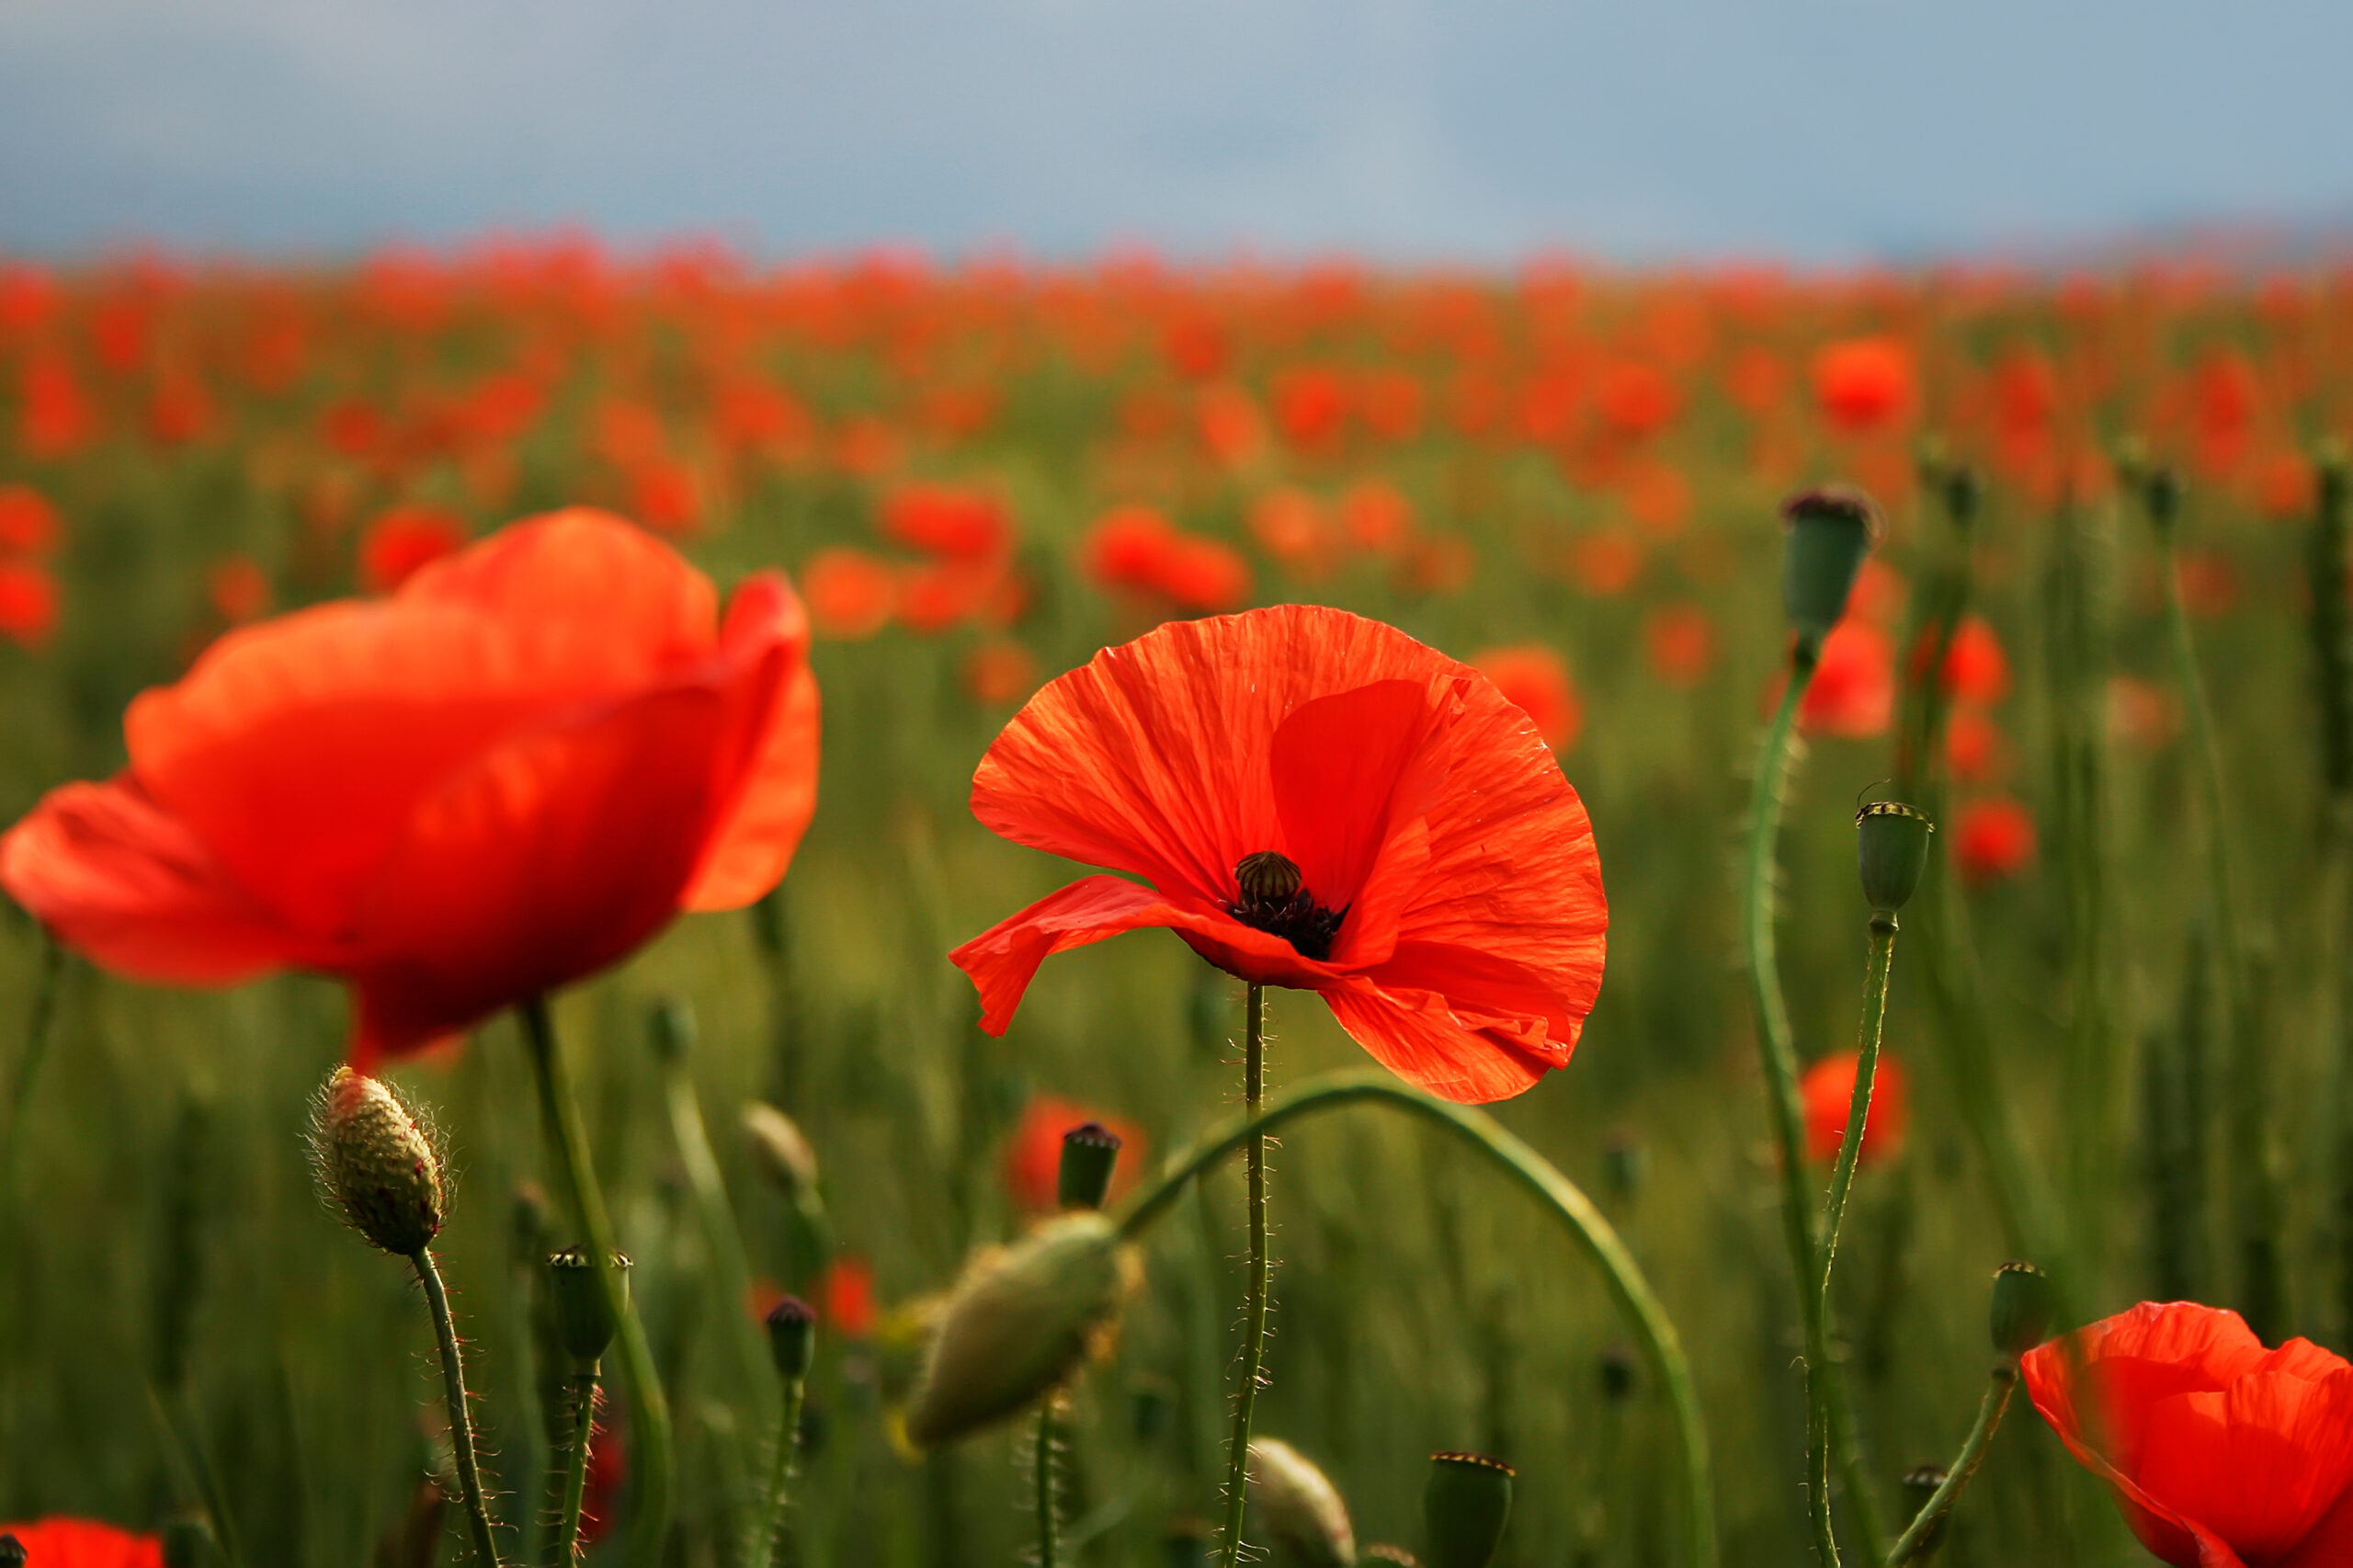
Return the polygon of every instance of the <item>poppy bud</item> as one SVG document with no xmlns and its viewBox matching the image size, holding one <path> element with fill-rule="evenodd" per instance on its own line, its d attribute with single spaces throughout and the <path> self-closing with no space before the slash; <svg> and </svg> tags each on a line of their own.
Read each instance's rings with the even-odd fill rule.
<svg viewBox="0 0 2353 1568">
<path fill-rule="evenodd" d="M 2004 1264 L 1995 1276 L 1989 1318 L 1993 1347 L 2005 1358 L 2015 1360 L 2048 1339 L 2052 1309 L 2051 1280 L 2030 1262 L 2014 1261 Z"/>
<path fill-rule="evenodd" d="M 2346 445 L 2330 437 L 2316 444 L 2313 456 L 2315 470 L 2317 507 L 2324 515 L 2345 508 L 2348 488 L 2348 459 Z"/>
<path fill-rule="evenodd" d="M 1274 1438 L 1253 1438 L 1248 1448 L 1247 1494 L 1267 1533 L 1306 1568 L 1352 1568 L 1357 1557 L 1352 1526 L 1343 1498 L 1322 1471 L 1288 1444 Z"/>
<path fill-rule="evenodd" d="M 1295 896 L 1303 885 L 1303 874 L 1300 867 L 1288 858 L 1275 851 L 1258 851 L 1244 857 L 1233 868 L 1237 885 L 1243 903 L 1270 906 L 1282 904 Z"/>
<path fill-rule="evenodd" d="M 1902 1482 L 1907 1509 L 1915 1516 L 1927 1506 L 1946 1481 L 1948 1473 L 1944 1467 L 1932 1463 L 1915 1465 L 1903 1475 Z M 1925 1561 L 1935 1553 L 1942 1543 L 1950 1517 L 1949 1512 L 1926 1533 L 1910 1561 Z"/>
<path fill-rule="evenodd" d="M 0 1534 L 0 1568 L 25 1568 L 28 1558 L 28 1551 L 14 1534 Z"/>
<path fill-rule="evenodd" d="M 773 1360 L 780 1378 L 788 1383 L 805 1380 L 813 1362 L 815 1312 L 807 1303 L 789 1294 L 769 1310 L 765 1319 Z"/>
<path fill-rule="evenodd" d="M 2177 472 L 2169 467 L 2156 466 L 2145 470 L 2141 476 L 2139 487 L 2143 504 L 2153 526 L 2162 539 L 2170 539 L 2184 499 L 2184 487 Z"/>
<path fill-rule="evenodd" d="M 972 1262 L 946 1305 L 905 1417 L 909 1439 L 926 1448 L 950 1441 L 1015 1413 L 1067 1380 L 1107 1335 L 1135 1279 L 1137 1266 L 1112 1222 L 1097 1212 L 1077 1212 L 1051 1221 L 1009 1248 L 984 1251 Z"/>
<path fill-rule="evenodd" d="M 819 1179 L 819 1165 L 813 1149 L 792 1119 L 775 1107 L 757 1101 L 746 1103 L 742 1113 L 743 1125 L 752 1145 L 754 1156 L 764 1171 L 791 1196 L 813 1191 Z"/>
<path fill-rule="evenodd" d="M 426 1133 L 388 1085 L 344 1066 L 331 1074 L 315 1102 L 311 1139 L 315 1172 L 322 1189 L 353 1227 L 373 1244 L 399 1256 L 413 1256 L 432 1243 L 445 1218 L 446 1197 L 438 1153 Z"/>
<path fill-rule="evenodd" d="M 1802 665 L 1810 665 L 1824 639 L 1843 616 L 1863 559 L 1884 530 L 1879 510 L 1867 494 L 1849 486 L 1831 485 L 1795 494 L 1785 502 L 1781 512 L 1787 527 L 1783 582 L 1785 613 L 1798 633 L 1798 657 Z"/>
<path fill-rule="evenodd" d="M 521 1182 L 515 1190 L 510 1219 L 510 1239 L 513 1261 L 519 1267 L 537 1267 L 553 1248 L 553 1218 L 551 1207 L 543 1189 L 533 1182 Z"/>
<path fill-rule="evenodd" d="M 1597 1361 L 1598 1375 L 1603 1393 L 1612 1403 L 1620 1402 L 1631 1396 L 1635 1384 L 1636 1366 L 1632 1352 L 1621 1345 L 1614 1345 L 1604 1350 Z"/>
<path fill-rule="evenodd" d="M 547 1258 L 554 1324 L 559 1343 L 578 1369 L 593 1368 L 601 1358 L 617 1327 L 601 1285 L 595 1262 L 585 1249 L 575 1247 L 553 1254 Z M 621 1272 L 622 1290 L 626 1293 L 630 1259 L 616 1254 L 611 1262 Z"/>
<path fill-rule="evenodd" d="M 161 1533 L 162 1562 L 165 1568 L 199 1568 L 212 1560 L 212 1539 L 208 1526 L 200 1517 L 184 1516 L 166 1522 Z"/>
<path fill-rule="evenodd" d="M 1875 915 L 1893 916 L 1914 893 L 1925 870 L 1933 823 L 1924 812 L 1900 801 L 1881 801 L 1866 804 L 1858 813 L 1859 874 L 1864 895 Z"/>
<path fill-rule="evenodd" d="M 1956 528 L 1965 529 L 1974 519 L 1984 495 L 1984 482 L 1977 470 L 1966 464 L 1956 464 L 1941 472 L 1937 489 L 1948 517 Z"/>
<path fill-rule="evenodd" d="M 1621 1130 L 1608 1135 L 1603 1146 L 1604 1173 L 1610 1191 L 1622 1200 L 1631 1202 L 1639 1193 L 1645 1171 L 1644 1150 L 1634 1133 Z"/>
<path fill-rule="evenodd" d="M 1424 1496 L 1429 1568 L 1485 1568 L 1493 1561 L 1508 1520 L 1516 1471 L 1504 1462 L 1468 1451 L 1434 1453 Z"/>
<path fill-rule="evenodd" d="M 1089 1120 L 1063 1133 L 1058 1175 L 1058 1199 L 1063 1210 L 1100 1210 L 1106 1199 L 1123 1140 L 1098 1122 Z"/>
<path fill-rule="evenodd" d="M 699 1034 L 692 1005 L 684 998 L 673 995 L 658 999 L 649 1008 L 648 1024 L 651 1041 L 657 1060 L 666 1063 L 680 1062 L 691 1053 Z"/>
</svg>

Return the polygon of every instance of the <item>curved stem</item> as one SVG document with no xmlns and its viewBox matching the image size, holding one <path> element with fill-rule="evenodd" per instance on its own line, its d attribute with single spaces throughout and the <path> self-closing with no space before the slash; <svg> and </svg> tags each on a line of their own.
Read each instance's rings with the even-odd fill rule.
<svg viewBox="0 0 2353 1568">
<path fill-rule="evenodd" d="M 1981 1464 L 1990 1440 L 2001 1422 L 2018 1380 L 2016 1364 L 2005 1361 L 1995 1366 L 1969 1435 L 1949 1472 L 1886 1557 L 1886 1568 L 1897 1568 L 1931 1550 L 1943 1522 Z"/>
<path fill-rule="evenodd" d="M 1055 1412 L 1056 1395 L 1051 1393 L 1040 1403 L 1035 1437 L 1034 1495 L 1038 1546 L 1035 1568 L 1057 1568 L 1059 1524 L 1053 1460 L 1056 1433 Z"/>
<path fill-rule="evenodd" d="M 460 1349 L 444 1285 L 429 1249 L 420 1248 L 410 1259 L 425 1291 L 438 1340 L 455 1457 L 462 1497 L 478 1556 L 492 1568 L 498 1568 L 499 1562 L 477 1460 Z"/>
<path fill-rule="evenodd" d="M 1773 913 L 1773 877 L 1785 779 L 1797 711 L 1814 673 L 1813 662 L 1802 652 L 1765 737 L 1754 782 L 1743 889 L 1745 949 L 1780 1161 L 1784 1233 L 1802 1321 L 1810 1404 L 1820 1403 L 1824 1415 L 1820 1441 L 1844 1475 L 1859 1527 L 1875 1556 L 1884 1537 L 1879 1508 L 1855 1439 L 1856 1425 L 1843 1372 L 1831 1355 L 1828 1331 L 1814 1285 L 1819 1266 L 1804 1163 L 1803 1121 L 1791 1028 L 1779 981 Z M 1829 1503 L 1825 1487 L 1809 1467 L 1808 1489 L 1819 1553 L 1823 1550 Z M 1822 1556 L 1826 1568 L 1837 1562 L 1834 1547 Z"/>
<path fill-rule="evenodd" d="M 1255 1400 L 1262 1376 L 1271 1271 L 1267 1215 L 1265 1131 L 1245 1133 L 1250 1248 L 1241 1374 L 1234 1402 L 1227 1469 L 1227 1512 L 1220 1555 L 1221 1568 L 1235 1568 L 1242 1562 L 1244 1524 L 1246 1506 L 1248 1452 Z M 1256 1117 L 1264 1096 L 1264 987 L 1251 982 L 1245 994 L 1245 1117 Z"/>
<path fill-rule="evenodd" d="M 1893 914 L 1875 914 L 1871 921 L 1857 1069 L 1847 1117 L 1835 1165 L 1823 1223 L 1817 1311 L 1829 1322 L 1831 1281 L 1841 1230 L 1870 1108 L 1881 1045 L 1896 926 Z"/>
<path fill-rule="evenodd" d="M 763 1539 L 749 1562 L 749 1568 L 771 1568 L 787 1561 L 788 1518 L 790 1508 L 790 1486 L 796 1466 L 806 1383 L 804 1379 L 796 1378 L 786 1381 L 770 1473 L 761 1508 Z"/>
<path fill-rule="evenodd" d="M 774 1380 L 774 1367 L 757 1321 L 747 1309 L 751 1295 L 750 1271 L 742 1239 L 686 1061 L 682 1058 L 665 1062 L 663 1073 L 671 1129 L 711 1256 L 727 1320 L 733 1327 L 733 1346 L 747 1396 L 764 1396 Z"/>
<path fill-rule="evenodd" d="M 1691 1568 L 1712 1568 L 1719 1559 L 1711 1465 L 1703 1419 L 1679 1336 L 1622 1241 L 1593 1201 L 1544 1157 L 1483 1112 L 1411 1090 L 1380 1071 L 1324 1074 L 1267 1103 L 1261 1115 L 1232 1118 L 1208 1131 L 1189 1150 L 1169 1162 L 1158 1181 L 1131 1202 L 1120 1222 L 1123 1234 L 1134 1239 L 1165 1212 L 1192 1180 L 1235 1149 L 1265 1137 L 1288 1121 L 1357 1102 L 1385 1103 L 1436 1123 L 1483 1155 L 1560 1220 L 1579 1249 L 1601 1272 L 1615 1303 L 1635 1335 L 1668 1398 L 1680 1448 Z"/>
<path fill-rule="evenodd" d="M 557 1531 L 549 1547 L 551 1555 L 558 1563 L 570 1564 L 581 1556 L 580 1538 L 585 1508 L 585 1487 L 593 1441 L 598 1375 L 594 1367 L 569 1381 L 573 1403 L 574 1428 L 568 1449 Z"/>
<path fill-rule="evenodd" d="M 637 1475 L 631 1511 L 631 1560 L 650 1566 L 656 1562 L 669 1517 L 674 1463 L 670 1415 L 642 1323 L 614 1259 L 617 1255 L 612 1228 L 545 997 L 532 997 L 519 1010 L 540 1091 L 543 1118 L 587 1245 L 596 1260 L 600 1289 L 617 1328 L 616 1339 L 629 1383 Z"/>
</svg>

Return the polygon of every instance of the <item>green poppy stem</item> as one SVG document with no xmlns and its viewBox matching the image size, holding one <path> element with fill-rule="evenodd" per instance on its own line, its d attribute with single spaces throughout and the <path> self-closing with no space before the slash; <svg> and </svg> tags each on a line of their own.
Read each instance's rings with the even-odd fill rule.
<svg viewBox="0 0 2353 1568">
<path fill-rule="evenodd" d="M 788 1561 L 789 1517 L 790 1507 L 790 1483 L 796 1471 L 806 1385 L 805 1378 L 784 1379 L 780 1414 L 771 1461 L 771 1469 L 761 1507 L 763 1537 L 758 1549 L 749 1560 L 750 1568 L 779 1568 Z"/>
<path fill-rule="evenodd" d="M 1120 1222 L 1123 1234 L 1134 1239 L 1170 1209 L 1188 1184 L 1235 1149 L 1256 1144 L 1286 1122 L 1363 1100 L 1389 1105 L 1433 1121 L 1485 1156 L 1562 1222 L 1581 1252 L 1598 1268 L 1667 1397 L 1678 1438 L 1689 1568 L 1713 1568 L 1719 1558 L 1710 1452 L 1695 1385 L 1677 1332 L 1626 1246 L 1596 1204 L 1545 1158 L 1483 1112 L 1415 1091 L 1377 1072 L 1326 1074 L 1266 1104 L 1261 1114 L 1231 1118 L 1205 1132 L 1188 1151 L 1169 1161 L 1158 1181 L 1131 1201 Z"/>
<path fill-rule="evenodd" d="M 1945 1477 L 1889 1552 L 1885 1568 L 1898 1568 L 1920 1556 L 1932 1545 L 1944 1521 L 1982 1463 L 1988 1446 L 2003 1418 L 2018 1380 L 2017 1365 L 2006 1360 L 1994 1367 L 1974 1421 L 1961 1449 Z"/>
<path fill-rule="evenodd" d="M 1850 1096 L 1847 1119 L 1836 1159 L 1823 1224 L 1817 1309 L 1827 1321 L 1830 1311 L 1830 1289 L 1836 1256 L 1873 1095 L 1896 929 L 1895 915 L 1881 912 L 1871 918 L 1856 1077 Z"/>
<path fill-rule="evenodd" d="M 451 1435 L 462 1497 L 476 1551 L 483 1563 L 497 1568 L 500 1562 L 479 1469 L 459 1344 L 443 1281 L 428 1248 L 419 1248 L 410 1258 L 426 1295 L 437 1335 Z"/>
<path fill-rule="evenodd" d="M 1059 1521 L 1053 1452 L 1057 1439 L 1055 1415 L 1056 1394 L 1049 1393 L 1040 1407 L 1035 1436 L 1034 1495 L 1038 1541 L 1036 1568 L 1057 1568 Z"/>
<path fill-rule="evenodd" d="M 1234 1402 L 1226 1478 L 1226 1517 L 1220 1551 L 1220 1568 L 1237 1568 L 1243 1557 L 1243 1531 L 1246 1506 L 1248 1451 L 1256 1394 L 1262 1380 L 1271 1270 L 1267 1228 L 1265 1132 L 1261 1131 L 1245 1134 L 1249 1224 L 1249 1254 L 1242 1366 Z M 1245 1117 L 1256 1117 L 1264 1096 L 1264 986 L 1251 982 L 1245 994 Z"/>
<path fill-rule="evenodd" d="M 593 1442 L 598 1375 L 593 1367 L 567 1381 L 572 1402 L 573 1430 L 567 1449 L 558 1528 L 547 1549 L 552 1563 L 568 1565 L 577 1561 L 582 1554 L 580 1537 L 585 1509 L 585 1488 Z"/>
<path fill-rule="evenodd" d="M 546 998 L 536 995 L 520 1005 L 521 1021 L 539 1087 L 546 1133 L 597 1271 L 598 1284 L 615 1324 L 623 1370 L 629 1380 L 636 1460 L 629 1560 L 651 1567 L 657 1562 L 671 1508 L 674 1465 L 671 1417 L 645 1331 L 617 1263 L 613 1231 Z"/>
</svg>

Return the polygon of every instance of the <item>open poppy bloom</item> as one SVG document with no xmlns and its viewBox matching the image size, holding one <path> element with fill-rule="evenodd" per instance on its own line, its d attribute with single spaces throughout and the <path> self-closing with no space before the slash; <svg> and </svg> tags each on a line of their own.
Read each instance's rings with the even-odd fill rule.
<svg viewBox="0 0 2353 1568">
<path fill-rule="evenodd" d="M 130 766 L 110 781 L 62 786 L 0 839 L 0 884 L 70 946 L 126 976 L 162 983 L 227 984 L 289 965 L 342 976 L 357 995 L 356 1062 L 417 1048 L 622 959 L 683 911 L 735 908 L 762 895 L 781 875 L 814 807 L 818 708 L 801 608 L 780 575 L 748 578 L 721 618 L 712 585 L 665 546 L 617 517 L 577 508 L 528 520 L 417 572 L 390 599 L 333 602 L 235 631 L 214 642 L 180 683 L 141 694 L 124 720 Z"/>
<path fill-rule="evenodd" d="M 0 1525 L 0 1535 L 12 1536 L 25 1550 L 28 1568 L 163 1568 L 164 1557 L 160 1537 L 137 1535 L 101 1523 L 53 1516 L 35 1523 Z"/>
<path fill-rule="evenodd" d="M 2079 1461 L 2109 1483 L 2128 1523 L 2148 1550 L 2175 1568 L 2335 1568 L 2353 1561 L 2353 1364 L 2299 1337 L 2268 1353 L 2235 1312 L 2192 1303 L 2144 1303 L 2078 1332 L 2072 1346 L 2058 1339 L 2029 1352 L 2020 1364 L 2034 1404 Z"/>
<path fill-rule="evenodd" d="M 1134 875 L 1086 877 L 962 945 L 951 956 L 978 986 L 987 1031 L 1002 1034 L 1044 957 L 1135 928 L 1171 927 L 1208 961 L 1248 982 L 1318 991 L 1348 1032 L 1397 1074 L 1447 1099 L 1479 1103 L 1516 1095 L 1568 1061 L 1601 983 L 1608 913 L 1587 812 L 1529 719 L 1478 672 L 1377 622 L 1324 607 L 1283 606 L 1162 627 L 1050 683 L 1013 720 L 981 761 L 972 801 L 980 822 L 1012 841 Z"/>
</svg>

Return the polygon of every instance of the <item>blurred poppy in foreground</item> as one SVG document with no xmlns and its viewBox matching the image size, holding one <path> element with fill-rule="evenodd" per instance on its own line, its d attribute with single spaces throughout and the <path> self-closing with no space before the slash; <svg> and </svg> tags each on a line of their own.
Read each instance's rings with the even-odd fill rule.
<svg viewBox="0 0 2353 1568">
<path fill-rule="evenodd" d="M 779 880 L 813 809 L 818 709 L 801 608 L 780 575 L 754 575 L 737 592 L 722 622 L 712 585 L 666 547 L 616 517 L 578 508 L 527 520 L 417 574 L 391 599 L 329 603 L 223 636 L 179 684 L 142 693 L 124 719 L 130 767 L 110 781 L 57 788 L 0 841 L 0 883 L 68 944 L 129 977 L 176 983 L 231 983 L 290 965 L 339 975 L 356 991 L 355 1061 L 415 1049 L 620 960 L 683 911 L 737 908 Z"/>
<path fill-rule="evenodd" d="M 2038 1410 L 2078 1461 L 2108 1483 L 2128 1524 L 2148 1550 L 2174 1568 L 2337 1568 L 2353 1561 L 2353 1364 L 2299 1337 L 2268 1353 L 2235 1312 L 2187 1302 L 2144 1303 L 2029 1352 L 2020 1362 L 2028 1391 Z"/>
<path fill-rule="evenodd" d="M 1829 1054 L 1811 1065 L 1799 1085 L 1805 1118 L 1807 1157 L 1822 1165 L 1834 1162 L 1843 1140 L 1860 1061 L 1859 1051 L 1847 1051 Z M 1890 1161 L 1901 1154 L 1908 1124 L 1908 1078 L 1896 1057 L 1882 1051 L 1874 1074 L 1872 1096 L 1857 1157 L 1859 1166 Z"/>
<path fill-rule="evenodd" d="M 1120 1140 L 1122 1150 L 1114 1170 L 1111 1195 L 1115 1199 L 1131 1187 L 1144 1164 L 1144 1145 L 1141 1130 L 1123 1119 L 1108 1116 L 1082 1105 L 1050 1096 L 1032 1096 L 1006 1145 L 1004 1156 L 1004 1174 L 1008 1193 L 1026 1213 L 1050 1213 L 1060 1207 L 1060 1174 L 1065 1133 L 1090 1121 L 1104 1127 Z"/>
<path fill-rule="evenodd" d="M 1477 672 L 1381 624 L 1324 607 L 1284 606 L 1200 621 L 1170 623 L 1051 682 L 1017 715 L 982 759 L 972 801 L 978 820 L 1011 841 L 1135 875 L 1086 877 L 963 944 L 951 956 L 979 988 L 985 1030 L 1003 1033 L 1044 957 L 1132 929 L 1170 927 L 1209 961 L 1249 982 L 1319 991 L 1347 1031 L 1400 1076 L 1449 1099 L 1483 1102 L 1514 1095 L 1568 1061 L 1602 980 L 1607 909 L 1587 813 L 1530 720 Z"/>
<path fill-rule="evenodd" d="M 164 1559 L 160 1537 L 135 1534 L 94 1521 L 54 1517 L 32 1523 L 0 1525 L 0 1535 L 13 1536 L 25 1550 L 28 1568 L 163 1568 Z"/>
</svg>

